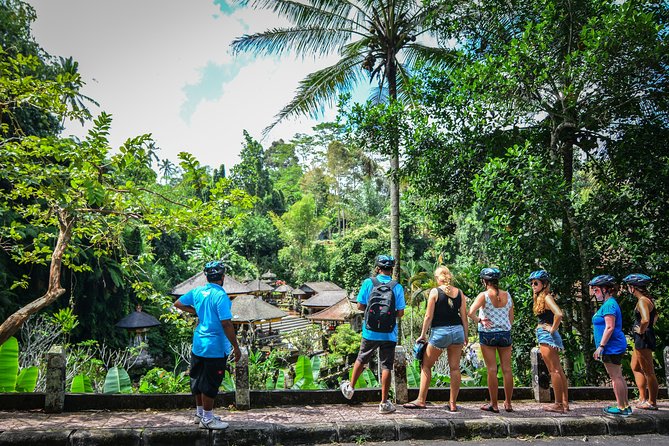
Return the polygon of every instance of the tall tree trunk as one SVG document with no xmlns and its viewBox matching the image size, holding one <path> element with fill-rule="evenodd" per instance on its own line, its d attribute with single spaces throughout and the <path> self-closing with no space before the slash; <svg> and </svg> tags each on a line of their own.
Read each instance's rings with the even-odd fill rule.
<svg viewBox="0 0 669 446">
<path fill-rule="evenodd" d="M 400 245 L 400 203 L 399 180 L 399 140 L 396 133 L 392 132 L 391 135 L 390 182 L 390 223 L 391 229 L 391 254 L 395 259 L 395 265 L 393 271 L 393 278 L 399 281 L 401 264 L 400 256 L 401 252 Z M 395 56 L 394 52 L 391 48 L 389 51 L 386 72 L 389 90 L 389 95 L 393 104 L 397 98 L 397 68 L 395 64 Z"/>
<path fill-rule="evenodd" d="M 21 308 L 7 318 L 0 326 L 0 346 L 20 329 L 23 323 L 33 314 L 52 303 L 66 291 L 61 286 L 61 279 L 62 259 L 65 251 L 71 239 L 74 218 L 62 209 L 58 211 L 59 231 L 57 241 L 52 254 L 50 266 L 49 279 L 49 285 L 45 294 Z"/>
</svg>

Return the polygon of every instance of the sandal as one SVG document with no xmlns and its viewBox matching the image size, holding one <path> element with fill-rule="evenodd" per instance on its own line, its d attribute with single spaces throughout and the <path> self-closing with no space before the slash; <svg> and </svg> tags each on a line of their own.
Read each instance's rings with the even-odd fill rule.
<svg viewBox="0 0 669 446">
<path fill-rule="evenodd" d="M 507 412 L 514 412 L 514 410 L 511 405 L 507 407 L 505 403 L 504 405 L 504 410 Z"/>
<path fill-rule="evenodd" d="M 658 410 L 658 406 L 656 404 L 654 405 L 648 401 L 646 400 L 635 405 L 635 407 L 639 409 L 651 410 L 655 411 Z"/>
<path fill-rule="evenodd" d="M 459 411 L 457 405 L 454 403 L 451 405 L 450 401 L 446 406 L 445 408 L 450 412 L 454 413 Z"/>
<path fill-rule="evenodd" d="M 494 408 L 492 404 L 485 404 L 479 408 L 481 409 L 481 410 L 495 413 L 499 413 L 499 409 Z"/>
<path fill-rule="evenodd" d="M 565 413 L 565 409 L 563 405 L 558 403 L 556 403 L 552 405 L 547 405 L 543 406 L 543 410 L 548 412 L 559 413 Z"/>
<path fill-rule="evenodd" d="M 410 409 L 426 409 L 426 405 L 420 405 L 415 402 L 410 402 L 403 405 L 403 408 Z"/>
</svg>

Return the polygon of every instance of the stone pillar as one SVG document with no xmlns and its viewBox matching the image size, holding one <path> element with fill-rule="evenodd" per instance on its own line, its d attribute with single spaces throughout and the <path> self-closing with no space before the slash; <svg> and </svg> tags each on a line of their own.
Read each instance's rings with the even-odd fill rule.
<svg viewBox="0 0 669 446">
<path fill-rule="evenodd" d="M 64 347 L 53 345 L 47 354 L 46 387 L 44 412 L 49 413 L 59 413 L 63 412 L 64 406 L 66 378 L 66 359 Z"/>
<path fill-rule="evenodd" d="M 250 409 L 250 392 L 248 352 L 248 348 L 245 346 L 240 347 L 241 353 L 241 358 L 237 361 L 235 369 L 235 384 L 236 388 L 235 395 L 235 407 L 239 410 L 246 410 Z"/>
<path fill-rule="evenodd" d="M 666 346 L 664 350 L 664 355 L 665 373 L 665 377 L 667 389 L 669 389 L 669 346 Z"/>
<path fill-rule="evenodd" d="M 535 400 L 538 402 L 551 402 L 550 393 L 550 374 L 542 358 L 539 347 L 534 347 L 531 351 L 532 384 Z"/>
<path fill-rule="evenodd" d="M 407 365 L 405 348 L 402 346 L 397 346 L 395 350 L 395 355 L 392 379 L 393 379 L 393 385 L 396 403 L 399 404 L 403 404 L 408 402 L 407 370 Z"/>
</svg>

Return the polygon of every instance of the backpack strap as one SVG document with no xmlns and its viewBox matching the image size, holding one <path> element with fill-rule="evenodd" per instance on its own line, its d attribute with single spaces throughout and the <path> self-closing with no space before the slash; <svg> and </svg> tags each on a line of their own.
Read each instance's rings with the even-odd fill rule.
<svg viewBox="0 0 669 446">
<path fill-rule="evenodd" d="M 392 280 L 386 283 L 386 285 L 390 287 L 390 288 L 392 291 L 397 284 L 399 282 L 396 280 Z"/>
<path fill-rule="evenodd" d="M 371 281 L 372 281 L 373 287 L 377 287 L 382 284 L 381 283 L 375 276 L 371 276 L 373 277 L 370 277 Z"/>
</svg>

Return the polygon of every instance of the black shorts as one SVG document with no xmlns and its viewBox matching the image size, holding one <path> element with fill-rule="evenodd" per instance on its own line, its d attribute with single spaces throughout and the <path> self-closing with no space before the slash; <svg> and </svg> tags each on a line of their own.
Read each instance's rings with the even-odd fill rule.
<svg viewBox="0 0 669 446">
<path fill-rule="evenodd" d="M 614 365 L 621 365 L 622 361 L 623 353 L 619 354 L 603 354 L 601 355 L 601 359 L 603 363 L 610 363 Z"/>
<path fill-rule="evenodd" d="M 634 344 L 634 348 L 638 350 L 647 349 L 656 349 L 656 340 L 653 328 L 649 328 L 641 335 L 635 332 L 633 334 Z"/>
<path fill-rule="evenodd" d="M 479 341 L 481 345 L 492 347 L 510 347 L 512 344 L 512 337 L 510 331 L 501 331 L 489 332 L 479 331 Z"/>
<path fill-rule="evenodd" d="M 372 353 L 378 348 L 379 350 L 379 361 L 382 369 L 389 370 L 393 369 L 396 342 L 390 341 L 376 341 L 363 338 L 361 344 L 360 350 L 356 360 L 360 361 L 362 364 L 366 364 L 370 361 Z"/>
<path fill-rule="evenodd" d="M 227 364 L 227 358 L 209 358 L 201 357 L 191 353 L 190 380 L 192 395 L 203 394 L 211 398 L 215 398 L 224 377 Z"/>
</svg>

